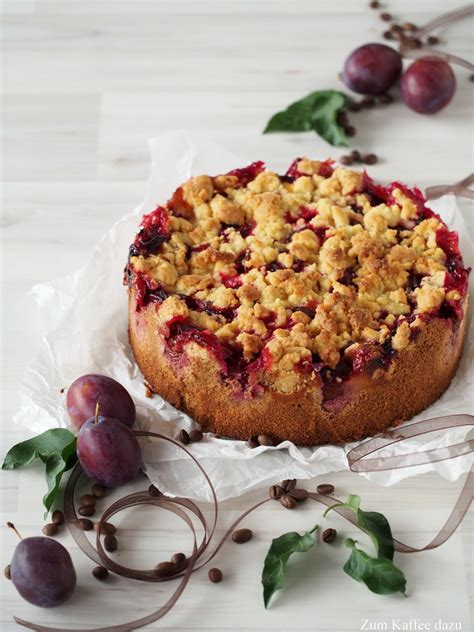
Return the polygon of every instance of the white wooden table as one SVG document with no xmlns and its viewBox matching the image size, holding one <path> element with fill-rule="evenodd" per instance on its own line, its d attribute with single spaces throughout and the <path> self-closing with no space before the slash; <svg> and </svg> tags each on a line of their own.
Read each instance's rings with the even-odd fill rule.
<svg viewBox="0 0 474 632">
<path fill-rule="evenodd" d="M 4 52 L 3 112 L 2 365 L 2 452 L 29 434 L 10 423 L 18 404 L 18 385 L 39 342 L 34 306 L 28 292 L 33 284 L 73 271 L 83 263 L 101 234 L 141 199 L 148 170 L 147 138 L 169 129 L 184 127 L 211 135 L 250 160 L 263 159 L 280 170 L 299 154 L 322 158 L 342 155 L 312 134 L 262 136 L 261 132 L 270 114 L 315 89 L 340 87 L 336 76 L 347 53 L 358 44 L 378 39 L 382 24 L 365 0 L 312 1 L 290 0 L 131 0 L 3 0 Z M 260 582 L 262 562 L 271 538 L 289 530 L 304 530 L 321 521 L 319 507 L 311 503 L 292 513 L 272 503 L 245 522 L 257 534 L 252 542 L 240 548 L 230 543 L 216 562 L 226 577 L 220 585 L 209 584 L 204 570 L 195 575 L 178 605 L 165 619 L 147 629 L 194 630 L 328 630 L 340 632 L 366 629 L 438 629 L 471 630 L 468 583 L 472 582 L 472 514 L 445 546 L 431 552 L 397 557 L 408 578 L 408 598 L 375 596 L 348 578 L 340 568 L 347 554 L 343 546 L 323 546 L 291 567 L 285 590 L 269 611 L 263 609 Z M 378 180 L 398 178 L 421 187 L 459 180 L 472 170 L 472 121 L 473 85 L 460 70 L 457 93 L 450 107 L 435 117 L 422 117 L 407 110 L 401 103 L 357 115 L 357 148 L 378 153 L 382 160 L 369 170 Z M 115 577 L 103 586 L 90 576 L 90 565 L 63 531 L 59 539 L 70 547 L 79 575 L 79 589 L 66 607 L 44 612 L 24 603 L 7 580 L 1 580 L 1 631 L 16 630 L 11 614 L 63 626 L 111 625 L 147 613 L 159 605 L 164 585 L 141 585 Z M 386 513 L 398 538 L 419 545 L 428 542 L 447 517 L 462 483 L 450 483 L 432 474 L 409 479 L 393 488 L 379 488 L 356 475 L 345 473 L 328 477 L 342 496 L 350 492 L 361 494 L 365 506 Z M 120 521 L 120 560 L 146 566 L 190 545 L 188 535 L 177 521 L 145 510 Z M 36 469 L 0 475 L 2 521 L 15 521 L 25 536 L 41 533 L 43 478 Z M 406 20 L 422 23 L 458 3 L 436 0 L 385 2 L 383 8 Z M 468 21 L 451 26 L 445 36 L 450 52 L 472 57 L 472 24 Z M 221 526 L 225 526 L 261 493 L 223 503 Z M 2 565 L 8 564 L 16 543 L 12 533 L 2 529 Z M 356 535 L 337 518 L 334 526 L 349 535 Z M 471 227 L 472 206 L 460 202 Z M 434 627 L 437 621 L 458 627 Z"/>
</svg>

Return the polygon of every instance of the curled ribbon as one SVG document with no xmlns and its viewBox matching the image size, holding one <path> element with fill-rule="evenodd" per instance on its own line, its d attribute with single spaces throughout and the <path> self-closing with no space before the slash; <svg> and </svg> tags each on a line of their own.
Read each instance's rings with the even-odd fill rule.
<svg viewBox="0 0 474 632">
<path fill-rule="evenodd" d="M 197 504 L 189 499 L 178 497 L 171 498 L 160 494 L 157 498 L 144 491 L 129 495 L 117 501 L 105 510 L 100 520 L 94 548 L 79 526 L 74 501 L 76 487 L 81 475 L 81 468 L 77 464 L 72 471 L 65 490 L 64 511 L 69 530 L 80 549 L 94 562 L 121 576 L 141 581 L 152 582 L 168 581 L 174 579 L 180 580 L 173 593 L 159 609 L 144 617 L 122 624 L 91 629 L 78 629 L 50 627 L 15 618 L 18 624 L 38 632 L 130 632 L 160 619 L 175 605 L 183 592 L 194 570 L 201 568 L 214 558 L 237 526 L 246 516 L 271 500 L 267 498 L 250 507 L 235 520 L 210 554 L 205 555 L 214 536 L 218 515 L 218 503 L 215 490 L 209 477 L 199 462 L 188 449 L 168 436 L 146 431 L 137 431 L 135 436 L 148 436 L 169 442 L 179 447 L 192 459 L 201 472 L 211 492 L 214 511 L 212 521 L 208 523 Z M 172 512 L 184 521 L 192 532 L 193 547 L 185 568 L 168 577 L 160 577 L 152 570 L 139 570 L 123 566 L 108 556 L 102 545 L 100 532 L 104 523 L 124 509 L 144 505 L 151 505 Z M 350 470 L 356 472 L 371 472 L 432 463 L 459 457 L 473 452 L 474 441 L 468 440 L 451 446 L 394 456 L 367 457 L 398 442 L 439 431 L 466 426 L 474 426 L 474 417 L 470 415 L 449 415 L 414 423 L 372 438 L 351 449 L 347 455 Z M 394 545 L 397 552 L 412 553 L 433 549 L 444 543 L 456 530 L 472 502 L 474 487 L 474 472 L 471 468 L 457 501 L 447 521 L 432 541 L 422 548 L 415 548 L 394 539 Z M 338 502 L 337 498 L 309 492 L 308 497 L 329 507 Z M 335 511 L 356 526 L 356 519 L 353 512 L 343 507 L 336 507 Z M 194 522 L 190 515 L 203 527 L 203 535 L 199 542 Z"/>
</svg>

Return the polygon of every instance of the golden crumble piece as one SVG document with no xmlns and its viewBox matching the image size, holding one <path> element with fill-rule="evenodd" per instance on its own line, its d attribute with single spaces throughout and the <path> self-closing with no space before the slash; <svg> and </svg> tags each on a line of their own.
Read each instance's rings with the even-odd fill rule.
<svg viewBox="0 0 474 632">
<path fill-rule="evenodd" d="M 198 206 L 203 202 L 207 202 L 211 200 L 214 191 L 212 179 L 206 175 L 193 177 L 183 185 L 183 194 L 186 201 L 193 206 Z"/>
<path fill-rule="evenodd" d="M 229 224 L 240 225 L 245 222 L 245 214 L 243 210 L 240 206 L 219 194 L 212 198 L 210 204 L 214 217 L 223 223 Z"/>
<path fill-rule="evenodd" d="M 408 346 L 410 340 L 411 330 L 409 324 L 404 320 L 397 329 L 395 334 L 392 339 L 392 348 L 396 351 L 400 351 Z"/>
<path fill-rule="evenodd" d="M 161 324 L 165 324 L 172 319 L 178 316 L 185 318 L 189 317 L 190 310 L 182 300 L 174 296 L 170 296 L 165 299 L 161 305 L 158 311 L 158 319 Z"/>
<path fill-rule="evenodd" d="M 296 233 L 293 236 L 288 249 L 293 256 L 300 260 L 313 262 L 317 260 L 317 254 L 319 250 L 320 242 L 317 236 L 313 231 L 307 229 Z"/>
<path fill-rule="evenodd" d="M 263 342 L 259 336 L 253 334 L 249 334 L 244 332 L 237 336 L 236 341 L 242 346 L 244 358 L 245 360 L 249 360 L 261 350 L 263 346 Z"/>
<path fill-rule="evenodd" d="M 415 289 L 414 292 L 417 302 L 416 313 L 422 313 L 434 311 L 436 309 L 441 305 L 445 297 L 445 289 L 426 284 Z"/>
<path fill-rule="evenodd" d="M 346 195 L 361 192 L 363 184 L 363 174 L 359 172 L 348 170 L 340 167 L 335 170 L 333 176 L 338 180 L 341 185 L 341 191 L 343 195 Z"/>
</svg>

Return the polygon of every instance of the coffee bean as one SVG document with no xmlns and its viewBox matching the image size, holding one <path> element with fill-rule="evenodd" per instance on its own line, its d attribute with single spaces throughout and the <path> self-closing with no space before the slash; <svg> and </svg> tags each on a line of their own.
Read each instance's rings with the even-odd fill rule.
<svg viewBox="0 0 474 632">
<path fill-rule="evenodd" d="M 92 521 L 86 518 L 80 518 L 82 519 L 78 519 L 76 525 L 77 523 L 78 528 L 84 531 L 88 531 L 92 529 L 93 529 L 93 525 Z"/>
<path fill-rule="evenodd" d="M 281 486 L 284 490 L 285 492 L 289 492 L 295 488 L 297 483 L 296 479 L 286 479 L 282 481 Z"/>
<path fill-rule="evenodd" d="M 372 153 L 370 154 L 368 154 L 363 157 L 363 161 L 365 164 L 372 165 L 377 163 L 378 159 L 376 155 Z"/>
<path fill-rule="evenodd" d="M 90 494 L 86 494 L 86 495 L 81 496 L 80 501 L 81 505 L 84 506 L 95 506 L 96 502 L 96 497 Z"/>
<path fill-rule="evenodd" d="M 429 36 L 427 39 L 427 43 L 430 45 L 436 45 L 440 43 L 440 39 L 438 37 L 434 36 Z"/>
<path fill-rule="evenodd" d="M 361 107 L 359 102 L 354 101 L 350 103 L 349 102 L 348 109 L 353 112 L 357 112 L 361 110 Z"/>
<path fill-rule="evenodd" d="M 108 569 L 102 566 L 96 566 L 92 571 L 93 576 L 97 579 L 101 581 L 106 580 L 109 574 L 109 573 Z"/>
<path fill-rule="evenodd" d="M 171 558 L 171 562 L 175 565 L 176 569 L 176 570 L 180 570 L 184 569 L 187 565 L 188 561 L 185 554 L 181 552 L 177 553 L 175 553 Z"/>
<path fill-rule="evenodd" d="M 182 429 L 179 434 L 179 440 L 185 445 L 189 444 L 190 440 L 190 438 L 188 432 L 184 429 Z"/>
<path fill-rule="evenodd" d="M 393 98 L 389 93 L 385 93 L 387 94 L 382 94 L 378 97 L 379 103 L 384 104 L 388 104 L 392 103 L 394 99 Z"/>
<path fill-rule="evenodd" d="M 59 526 L 63 524 L 64 524 L 65 520 L 63 512 L 59 510 L 55 510 L 52 515 L 52 522 L 57 525 Z"/>
<path fill-rule="evenodd" d="M 265 434 L 260 434 L 257 439 L 260 446 L 274 447 L 274 442 L 273 438 L 269 435 Z"/>
<path fill-rule="evenodd" d="M 347 127 L 347 126 L 349 123 L 348 119 L 347 114 L 345 111 L 341 111 L 337 116 L 337 123 L 343 127 Z"/>
<path fill-rule="evenodd" d="M 104 535 L 108 535 L 111 536 L 115 535 L 115 534 L 117 530 L 115 526 L 111 523 L 105 522 L 106 523 L 102 523 L 102 525 L 100 529 L 100 533 Z M 99 522 L 94 523 L 94 530 L 99 533 Z"/>
<path fill-rule="evenodd" d="M 408 22 L 406 22 L 402 25 L 404 30 L 407 31 L 412 32 L 417 30 L 417 26 L 415 24 Z"/>
<path fill-rule="evenodd" d="M 374 97 L 370 96 L 365 96 L 361 99 L 360 103 L 363 108 L 371 108 L 375 105 L 375 101 Z"/>
<path fill-rule="evenodd" d="M 385 31 L 383 34 L 384 39 L 389 40 L 393 40 L 394 38 L 394 33 L 391 31 Z"/>
<path fill-rule="evenodd" d="M 104 539 L 104 546 L 105 550 L 109 552 L 113 552 L 117 550 L 118 546 L 118 542 L 116 537 L 113 535 L 106 535 Z"/>
<path fill-rule="evenodd" d="M 189 434 L 189 438 L 190 442 L 198 442 L 202 440 L 203 438 L 203 433 L 199 430 L 198 429 L 191 431 Z"/>
<path fill-rule="evenodd" d="M 289 509 L 293 509 L 296 507 L 297 501 L 289 495 L 285 494 L 280 498 L 280 502 L 285 508 Z"/>
<path fill-rule="evenodd" d="M 258 441 L 258 436 L 256 435 L 252 435 L 251 437 L 250 435 L 248 442 L 251 449 L 258 447 L 260 445 Z"/>
<path fill-rule="evenodd" d="M 94 515 L 95 513 L 95 507 L 92 505 L 87 505 L 79 507 L 78 512 L 81 516 L 90 517 Z"/>
<path fill-rule="evenodd" d="M 357 150 L 353 150 L 351 153 L 351 156 L 355 162 L 360 162 L 361 158 L 361 155 L 359 151 Z"/>
<path fill-rule="evenodd" d="M 162 577 L 167 577 L 173 575 L 176 571 L 176 566 L 172 562 L 166 561 L 158 564 L 154 567 L 154 571 L 157 576 Z"/>
<path fill-rule="evenodd" d="M 393 32 L 403 32 L 403 27 L 398 24 L 395 24 L 395 23 L 391 25 L 390 30 Z"/>
<path fill-rule="evenodd" d="M 251 540 L 253 536 L 253 531 L 247 528 L 243 528 L 237 530 L 233 532 L 232 537 L 233 542 L 240 544 L 245 543 Z"/>
<path fill-rule="evenodd" d="M 4 574 L 5 578 L 9 579 L 10 581 L 11 577 L 11 567 L 10 565 L 6 565 L 4 569 Z"/>
<path fill-rule="evenodd" d="M 350 126 L 345 129 L 346 136 L 352 137 L 356 135 L 357 131 L 355 127 L 354 126 Z"/>
<path fill-rule="evenodd" d="M 93 495 L 97 498 L 102 498 L 106 496 L 107 492 L 107 488 L 95 482 L 92 486 L 91 490 Z"/>
<path fill-rule="evenodd" d="M 411 38 L 411 45 L 416 49 L 423 47 L 423 42 L 418 38 Z"/>
<path fill-rule="evenodd" d="M 380 15 L 381 20 L 386 21 L 391 21 L 392 19 L 392 15 L 386 12 L 382 13 Z"/>
<path fill-rule="evenodd" d="M 297 488 L 289 492 L 289 495 L 293 498 L 298 502 L 304 502 L 308 497 L 308 492 L 306 489 L 302 488 Z"/>
<path fill-rule="evenodd" d="M 339 158 L 339 162 L 344 165 L 352 165 L 353 163 L 353 158 L 349 155 L 344 155 Z"/>
<path fill-rule="evenodd" d="M 329 544 L 333 542 L 335 539 L 337 535 L 337 531 L 333 528 L 329 528 L 324 531 L 323 532 L 321 536 L 322 541 Z"/>
<path fill-rule="evenodd" d="M 223 577 L 222 571 L 217 568 L 213 568 L 209 570 L 208 575 L 209 580 L 213 583 L 218 583 L 222 581 Z"/>
<path fill-rule="evenodd" d="M 52 537 L 58 534 L 59 528 L 57 524 L 53 523 L 49 523 L 44 526 L 42 530 L 43 534 L 49 537 Z"/>
<path fill-rule="evenodd" d="M 269 488 L 269 496 L 273 499 L 279 499 L 284 493 L 284 491 L 282 487 L 278 485 L 275 485 Z"/>
<path fill-rule="evenodd" d="M 369 3 L 369 7 L 373 9 L 378 9 L 380 6 L 380 2 L 377 0 L 373 0 Z"/>
<path fill-rule="evenodd" d="M 329 484 L 321 484 L 317 486 L 316 490 L 318 494 L 325 495 L 329 495 L 333 493 L 335 489 L 333 485 Z"/>
<path fill-rule="evenodd" d="M 151 496 L 156 498 L 161 496 L 162 494 L 159 489 L 152 484 L 152 485 L 149 486 L 148 490 L 148 494 Z"/>
</svg>

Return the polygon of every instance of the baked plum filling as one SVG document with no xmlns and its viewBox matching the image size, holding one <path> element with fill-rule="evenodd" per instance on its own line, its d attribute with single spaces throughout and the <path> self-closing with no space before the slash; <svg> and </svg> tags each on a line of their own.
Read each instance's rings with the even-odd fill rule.
<svg viewBox="0 0 474 632">
<path fill-rule="evenodd" d="M 154 211 L 143 217 L 141 228 L 132 246 L 134 256 L 142 255 L 147 256 L 154 254 L 158 251 L 163 243 L 169 236 L 168 227 L 170 216 L 168 212 L 165 208 L 158 206 Z"/>
</svg>

